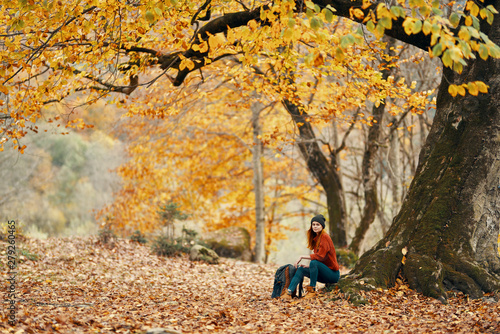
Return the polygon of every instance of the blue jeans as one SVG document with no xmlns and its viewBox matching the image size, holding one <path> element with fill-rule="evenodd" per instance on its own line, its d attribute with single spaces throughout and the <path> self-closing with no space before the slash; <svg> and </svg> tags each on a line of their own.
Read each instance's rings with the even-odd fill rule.
<svg viewBox="0 0 500 334">
<path fill-rule="evenodd" d="M 302 281 L 304 277 L 310 277 L 310 286 L 315 287 L 317 282 L 326 283 L 335 283 L 339 281 L 340 275 L 340 271 L 334 271 L 321 262 L 313 259 L 310 263 L 308 268 L 304 267 L 299 267 L 296 272 L 292 279 L 288 289 L 293 292 L 297 287 L 298 284 Z"/>
</svg>

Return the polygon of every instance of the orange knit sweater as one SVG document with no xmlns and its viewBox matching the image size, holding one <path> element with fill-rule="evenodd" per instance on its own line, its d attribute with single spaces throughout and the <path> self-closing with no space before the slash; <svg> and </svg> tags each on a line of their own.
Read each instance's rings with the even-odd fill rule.
<svg viewBox="0 0 500 334">
<path fill-rule="evenodd" d="M 331 269 L 335 271 L 339 270 L 339 266 L 337 262 L 336 253 L 332 240 L 328 234 L 325 232 L 320 234 L 320 236 L 316 236 L 313 240 L 316 245 L 317 238 L 321 237 L 319 244 L 315 250 L 314 248 L 314 254 L 311 254 L 311 260 L 316 260 L 321 262 Z"/>
</svg>

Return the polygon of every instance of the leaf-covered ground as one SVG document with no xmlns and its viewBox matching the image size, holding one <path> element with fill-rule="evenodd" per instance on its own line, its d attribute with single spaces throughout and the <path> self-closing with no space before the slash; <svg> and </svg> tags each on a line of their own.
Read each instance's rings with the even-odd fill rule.
<svg viewBox="0 0 500 334">
<path fill-rule="evenodd" d="M 16 328 L 7 324 L 7 313 L 5 297 L 1 315 L 0 328 L 2 332 L 33 333 L 55 332 L 68 333 L 140 333 L 155 327 L 171 328 L 183 333 L 215 332 L 236 333 L 317 333 L 355 333 L 359 332 L 382 333 L 500 333 L 500 305 L 491 298 L 472 300 L 460 295 L 449 300 L 448 306 L 409 290 L 404 285 L 388 290 L 367 293 L 369 305 L 355 307 L 335 293 L 322 293 L 314 300 L 299 300 L 289 303 L 270 299 L 276 265 L 258 265 L 224 258 L 219 266 L 190 262 L 186 257 L 164 258 L 153 255 L 148 247 L 124 240 L 117 242 L 113 248 L 101 244 L 94 238 L 62 238 L 42 240 L 30 239 L 20 245 L 26 252 L 18 269 L 16 292 L 19 297 Z M 7 244 L 2 242 L 2 272 L 5 268 Z M 32 262 L 30 254 L 37 254 L 40 258 Z"/>
</svg>

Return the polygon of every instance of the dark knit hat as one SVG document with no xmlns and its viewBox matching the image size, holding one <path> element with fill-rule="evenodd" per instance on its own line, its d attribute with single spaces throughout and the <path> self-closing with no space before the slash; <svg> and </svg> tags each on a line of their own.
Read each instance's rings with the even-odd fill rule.
<svg viewBox="0 0 500 334">
<path fill-rule="evenodd" d="M 325 227 L 325 222 L 326 220 L 324 216 L 320 214 L 315 216 L 311 219 L 311 224 L 315 221 L 320 223 L 322 226 L 324 230 Z"/>
</svg>

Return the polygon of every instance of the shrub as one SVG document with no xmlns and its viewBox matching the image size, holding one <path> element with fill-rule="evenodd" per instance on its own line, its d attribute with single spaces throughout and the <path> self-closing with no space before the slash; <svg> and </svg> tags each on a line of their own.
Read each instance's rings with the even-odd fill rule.
<svg viewBox="0 0 500 334">
<path fill-rule="evenodd" d="M 116 240 L 116 236 L 115 234 L 108 224 L 106 224 L 101 227 L 98 232 L 98 238 L 101 243 L 106 244 L 114 243 L 114 240 Z"/>
<path fill-rule="evenodd" d="M 162 205 L 160 205 L 158 213 L 160 218 L 161 224 L 166 227 L 167 231 L 167 235 L 170 239 L 174 240 L 175 231 L 175 227 L 174 223 L 178 220 L 186 220 L 188 217 L 188 215 L 181 212 L 179 209 L 180 206 L 176 203 L 170 201 Z"/>
<path fill-rule="evenodd" d="M 157 236 L 153 242 L 152 247 L 152 252 L 160 256 L 177 256 L 183 253 L 188 253 L 191 247 L 195 242 L 195 240 L 197 233 L 196 231 L 183 227 L 182 232 L 182 236 L 173 240 L 170 235 L 164 234 Z"/>
<path fill-rule="evenodd" d="M 181 255 L 179 254 L 183 253 L 187 253 L 190 249 L 183 247 L 182 243 L 180 243 L 176 240 L 172 240 L 169 236 L 165 235 L 159 235 L 154 239 L 152 246 L 152 250 L 156 255 L 163 256 L 168 256 L 168 257 Z"/>
<path fill-rule="evenodd" d="M 143 244 L 147 243 L 147 240 L 145 236 L 141 231 L 137 230 L 131 235 L 130 240 L 138 243 Z"/>
</svg>

